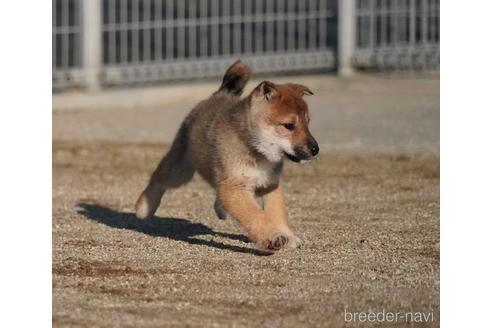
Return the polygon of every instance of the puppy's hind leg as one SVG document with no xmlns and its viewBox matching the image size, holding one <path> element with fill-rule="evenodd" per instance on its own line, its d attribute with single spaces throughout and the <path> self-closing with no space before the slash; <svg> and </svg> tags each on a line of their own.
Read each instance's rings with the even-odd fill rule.
<svg viewBox="0 0 492 328">
<path fill-rule="evenodd" d="M 149 217 L 153 215 L 159 206 L 163 195 L 167 189 L 172 189 L 177 188 L 185 184 L 191 180 L 195 171 L 188 154 L 187 140 L 184 126 L 182 126 L 175 139 L 168 153 L 163 157 L 158 166 L 153 173 L 147 186 L 138 199 L 136 206 L 136 216 L 141 219 Z"/>
</svg>

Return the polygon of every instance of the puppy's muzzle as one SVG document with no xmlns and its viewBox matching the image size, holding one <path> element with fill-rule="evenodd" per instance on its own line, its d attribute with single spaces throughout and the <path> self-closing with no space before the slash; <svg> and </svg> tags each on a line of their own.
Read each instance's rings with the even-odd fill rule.
<svg viewBox="0 0 492 328">
<path fill-rule="evenodd" d="M 316 141 L 314 140 L 312 141 L 306 145 L 301 147 L 296 147 L 294 150 L 294 154 L 291 154 L 285 153 L 286 157 L 290 160 L 294 162 L 309 161 L 315 158 L 319 153 L 319 147 Z"/>
</svg>

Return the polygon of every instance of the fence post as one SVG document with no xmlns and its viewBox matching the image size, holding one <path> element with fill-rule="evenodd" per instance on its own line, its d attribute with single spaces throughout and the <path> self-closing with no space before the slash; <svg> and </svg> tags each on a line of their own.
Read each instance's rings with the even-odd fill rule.
<svg viewBox="0 0 492 328">
<path fill-rule="evenodd" d="M 101 24 L 102 15 L 101 11 L 102 7 L 100 0 L 83 0 L 81 2 L 83 7 L 82 16 L 83 22 L 82 27 L 83 41 L 82 45 L 83 51 L 83 68 L 86 88 L 90 91 L 96 91 L 100 89 L 101 85 L 100 77 L 102 64 L 102 22 Z"/>
<path fill-rule="evenodd" d="M 338 0 L 338 74 L 345 77 L 350 76 L 353 72 L 352 65 L 352 61 L 355 45 L 355 39 L 356 23 L 355 0 Z"/>
</svg>

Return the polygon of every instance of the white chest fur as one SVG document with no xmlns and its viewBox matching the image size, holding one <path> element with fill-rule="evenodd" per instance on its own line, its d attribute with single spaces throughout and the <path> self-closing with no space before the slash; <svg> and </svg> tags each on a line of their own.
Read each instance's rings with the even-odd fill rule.
<svg viewBox="0 0 492 328">
<path fill-rule="evenodd" d="M 260 160 L 253 164 L 241 164 L 236 167 L 235 171 L 235 175 L 239 178 L 247 183 L 247 185 L 253 189 L 270 187 L 278 183 L 279 177 L 281 171 L 282 163 L 273 163 L 266 160 Z"/>
</svg>

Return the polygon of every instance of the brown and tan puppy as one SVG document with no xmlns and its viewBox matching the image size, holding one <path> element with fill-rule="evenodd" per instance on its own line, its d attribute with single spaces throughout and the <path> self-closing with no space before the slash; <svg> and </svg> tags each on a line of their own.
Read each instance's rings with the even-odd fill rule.
<svg viewBox="0 0 492 328">
<path fill-rule="evenodd" d="M 241 99 L 240 96 L 250 76 L 250 69 L 238 60 L 226 71 L 221 87 L 209 98 L 199 103 L 184 120 L 169 151 L 163 158 L 152 175 L 147 186 L 138 199 L 136 206 L 136 215 L 140 218 L 146 218 L 153 215 L 158 207 L 165 190 L 176 188 L 188 182 L 196 171 L 216 190 L 215 210 L 219 218 L 223 219 L 230 216 L 238 221 L 245 229 L 250 239 L 264 249 L 277 250 L 285 246 L 295 248 L 301 245 L 302 241 L 292 233 L 288 223 L 282 188 L 279 181 L 284 157 L 296 162 L 308 161 L 317 156 L 320 148 L 308 129 L 309 120 L 308 109 L 302 97 L 313 93 L 306 87 L 296 84 L 277 84 L 267 81 L 262 82 L 246 97 Z"/>
</svg>

